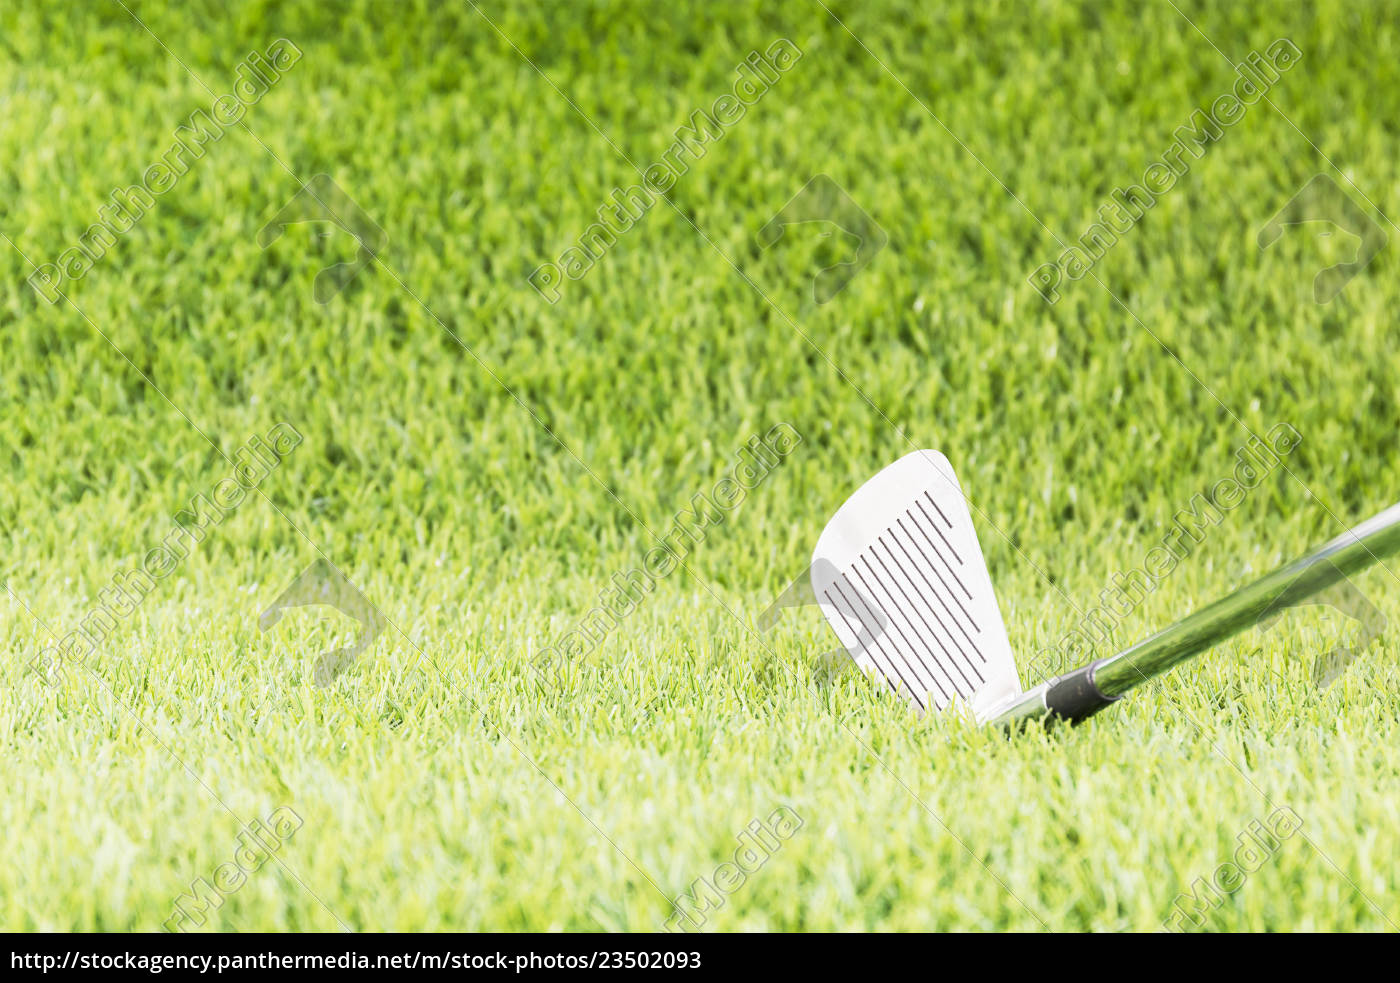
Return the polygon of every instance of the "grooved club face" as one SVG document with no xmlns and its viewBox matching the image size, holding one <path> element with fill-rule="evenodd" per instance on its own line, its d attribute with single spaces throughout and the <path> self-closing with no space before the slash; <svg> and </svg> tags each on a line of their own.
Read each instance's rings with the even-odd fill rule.
<svg viewBox="0 0 1400 983">
<path fill-rule="evenodd" d="M 958 701 L 979 716 L 1022 691 L 1004 626 L 966 502 L 952 467 L 940 452 L 925 449 L 905 456 L 874 476 L 843 504 L 824 530 L 813 553 L 812 588 L 830 625 L 855 661 L 924 713 L 930 708 L 944 710 Z"/>
</svg>

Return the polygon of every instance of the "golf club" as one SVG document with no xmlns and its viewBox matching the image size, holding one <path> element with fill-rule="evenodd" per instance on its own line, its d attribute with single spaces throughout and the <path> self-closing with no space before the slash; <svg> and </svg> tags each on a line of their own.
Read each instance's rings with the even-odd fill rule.
<svg viewBox="0 0 1400 983">
<path fill-rule="evenodd" d="M 813 552 L 812 589 L 829 623 L 854 660 L 923 712 L 961 704 L 981 723 L 1011 727 L 1034 719 L 1078 721 L 1089 717 L 1143 683 L 1278 612 L 1307 600 L 1400 549 L 1400 505 L 1395 505 L 1323 545 L 1115 655 L 1099 659 L 1024 691 L 962 489 L 948 460 L 936 450 L 922 450 L 907 455 L 875 475 L 843 504 L 823 531 Z"/>
</svg>

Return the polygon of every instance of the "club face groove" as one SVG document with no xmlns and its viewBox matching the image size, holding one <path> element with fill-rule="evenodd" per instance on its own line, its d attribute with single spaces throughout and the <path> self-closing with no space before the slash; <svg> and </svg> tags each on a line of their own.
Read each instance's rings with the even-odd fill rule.
<svg viewBox="0 0 1400 983">
<path fill-rule="evenodd" d="M 961 487 L 948 460 L 936 450 L 923 450 L 906 455 L 874 476 L 844 503 L 823 531 L 812 556 L 812 588 L 830 625 L 857 664 L 923 713 L 930 708 L 942 711 L 957 703 L 978 715 L 1022 692 L 1005 629 Z"/>
</svg>

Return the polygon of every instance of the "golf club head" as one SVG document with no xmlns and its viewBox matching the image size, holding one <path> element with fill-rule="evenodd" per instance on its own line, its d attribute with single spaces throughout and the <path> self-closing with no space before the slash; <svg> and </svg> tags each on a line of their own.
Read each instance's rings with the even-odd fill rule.
<svg viewBox="0 0 1400 983">
<path fill-rule="evenodd" d="M 942 711 L 958 703 L 979 718 L 1022 692 L 1005 628 L 963 493 L 951 465 L 939 451 L 923 450 L 906 455 L 871 478 L 843 504 L 824 529 L 813 553 L 812 588 L 829 623 L 857 665 L 914 705 L 921 715 L 931 708 Z"/>
</svg>

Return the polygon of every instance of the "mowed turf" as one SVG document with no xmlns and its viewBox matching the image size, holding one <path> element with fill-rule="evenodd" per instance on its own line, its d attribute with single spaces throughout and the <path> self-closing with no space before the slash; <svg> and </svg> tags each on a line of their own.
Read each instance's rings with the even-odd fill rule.
<svg viewBox="0 0 1400 983">
<path fill-rule="evenodd" d="M 824 521 L 868 475 L 919 446 L 942 449 L 959 469 L 1020 665 L 1076 627 L 1119 572 L 1141 567 L 1194 497 L 1230 474 L 1248 437 L 1288 422 L 1303 439 L 1114 630 L 1125 646 L 1399 498 L 1396 238 L 1397 8 L 1392 4 L 963 3 L 371 3 L 93 3 L 6 3 L 0 20 L 0 515 L 4 536 L 0 928 L 160 931 L 180 895 L 236 857 L 240 825 L 289 807 L 303 824 L 195 930 L 659 930 L 676 899 L 733 857 L 747 824 L 787 806 L 804 824 L 705 917 L 700 930 L 1157 930 L 1198 876 L 1213 881 L 1251 823 L 1287 807 L 1303 824 L 1204 910 L 1199 930 L 1393 930 L 1400 921 L 1395 817 L 1400 760 L 1400 560 L 1355 579 L 1391 625 L 1331 687 L 1312 684 L 1313 659 L 1364 634 L 1336 610 L 1315 607 L 1234 639 L 1081 727 L 1007 738 L 952 719 L 916 719 L 879 684 L 821 661 L 837 643 L 813 607 L 789 611 L 765 634 L 757 617 L 804 568 Z M 1087 275 L 1049 306 L 1026 282 L 1172 146 L 1176 129 L 1235 85 L 1234 62 L 1288 37 L 1303 58 L 1209 148 Z M 284 37 L 303 55 L 54 306 L 24 281 L 83 237 L 113 189 L 137 183 L 193 113 L 234 88 L 239 62 Z M 735 87 L 735 67 L 783 37 L 802 56 L 555 305 L 527 285 L 673 142 L 675 130 Z M 27 667 L 39 651 L 82 624 L 110 584 L 168 538 L 178 513 L 233 472 L 227 456 L 284 421 L 304 440 L 53 687 Z M 615 575 L 639 567 L 682 510 L 729 472 L 747 439 L 786 422 L 804 440 L 586 655 L 542 679 L 529 662 L 588 616 Z M 810 281 L 843 247 L 806 225 L 761 248 L 760 228 L 816 174 L 829 175 L 886 233 L 889 241 L 829 304 L 813 303 Z M 1312 276 L 1355 250 L 1300 226 L 1261 251 L 1257 232 L 1316 173 L 1329 174 L 1390 240 L 1330 305 L 1312 301 Z M 294 225 L 264 249 L 258 232 L 314 174 L 327 173 L 388 236 L 377 263 L 325 306 L 311 295 L 318 270 L 356 257 L 356 241 L 329 226 Z M 329 608 L 303 608 L 261 633 L 259 613 L 317 559 L 330 560 L 384 614 L 384 631 L 328 689 L 311 679 L 320 652 L 352 644 L 359 626 Z"/>
</svg>

